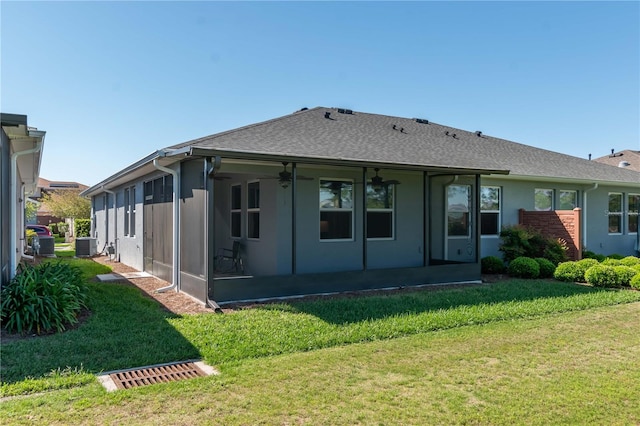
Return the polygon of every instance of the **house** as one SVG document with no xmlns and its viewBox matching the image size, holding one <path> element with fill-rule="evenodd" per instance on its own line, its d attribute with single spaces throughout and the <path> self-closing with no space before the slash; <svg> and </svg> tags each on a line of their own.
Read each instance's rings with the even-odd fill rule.
<svg viewBox="0 0 640 426">
<path fill-rule="evenodd" d="M 26 195 L 35 190 L 39 176 L 45 132 L 27 125 L 27 115 L 1 113 L 0 120 L 2 130 L 0 134 L 0 259 L 0 284 L 4 285 L 14 276 L 18 265 L 24 255 L 24 206 Z"/>
<path fill-rule="evenodd" d="M 612 149 L 610 155 L 600 157 L 595 159 L 595 161 L 623 168 L 627 168 L 635 171 L 640 173 L 640 151 L 635 150 L 624 150 L 617 152 Z"/>
<path fill-rule="evenodd" d="M 88 186 L 77 182 L 69 181 L 51 181 L 43 178 L 39 178 L 36 190 L 28 198 L 38 203 L 38 206 L 35 219 L 35 224 L 48 226 L 52 224 L 63 222 L 67 223 L 69 231 L 69 235 L 73 237 L 73 219 L 67 218 L 62 218 L 54 216 L 46 204 L 41 202 L 42 198 L 45 194 L 51 194 L 57 191 L 73 191 L 76 195 L 89 188 Z"/>
<path fill-rule="evenodd" d="M 561 188 L 576 191 L 577 202 L 586 203 L 588 193 L 591 208 L 605 210 L 599 193 L 640 192 L 637 173 L 434 123 L 422 118 L 401 118 L 333 108 L 317 107 L 158 150 L 83 192 L 92 198 L 92 233 L 99 247 L 110 248 L 118 260 L 171 282 L 167 289 L 181 290 L 206 303 L 440 283 L 471 282 L 480 280 L 480 257 L 497 248 L 496 239 L 486 234 L 518 219 L 520 208 L 533 209 L 536 190 Z M 234 247 L 242 259 L 225 268 L 223 254 L 233 258 Z"/>
</svg>

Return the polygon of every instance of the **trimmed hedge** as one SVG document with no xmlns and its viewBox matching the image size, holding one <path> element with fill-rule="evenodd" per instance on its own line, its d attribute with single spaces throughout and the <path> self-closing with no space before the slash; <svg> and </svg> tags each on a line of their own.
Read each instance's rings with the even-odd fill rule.
<svg viewBox="0 0 640 426">
<path fill-rule="evenodd" d="M 587 283 L 597 287 L 619 287 L 621 280 L 614 266 L 602 264 L 598 264 L 593 266 L 586 271 L 585 276 Z"/>
<path fill-rule="evenodd" d="M 481 272 L 484 274 L 498 274 L 504 272 L 505 266 L 503 260 L 495 256 L 488 256 L 481 259 Z"/>
<path fill-rule="evenodd" d="M 534 260 L 538 263 L 540 272 L 540 278 L 549 278 L 553 277 L 556 267 L 551 261 L 545 258 L 535 258 Z"/>
<path fill-rule="evenodd" d="M 553 276 L 556 280 L 570 282 L 586 282 L 585 277 L 585 272 L 591 267 L 600 263 L 595 259 L 588 258 L 577 261 L 564 262 L 558 265 L 555 270 Z"/>
<path fill-rule="evenodd" d="M 515 259 L 509 264 L 508 269 L 509 275 L 516 277 L 523 278 L 537 278 L 540 274 L 540 267 L 538 263 L 534 259 L 527 257 L 522 256 Z"/>
<path fill-rule="evenodd" d="M 630 284 L 631 287 L 637 290 L 640 290 L 640 273 L 638 273 L 631 279 Z"/>
<path fill-rule="evenodd" d="M 91 228 L 91 219 L 74 219 L 74 235 L 76 238 L 85 237 L 89 237 Z"/>
</svg>

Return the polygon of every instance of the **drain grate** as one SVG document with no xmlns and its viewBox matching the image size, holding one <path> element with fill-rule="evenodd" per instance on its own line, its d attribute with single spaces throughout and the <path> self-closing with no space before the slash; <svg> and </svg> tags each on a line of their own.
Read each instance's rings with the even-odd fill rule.
<svg viewBox="0 0 640 426">
<path fill-rule="evenodd" d="M 183 380 L 215 374 L 215 371 L 201 362 L 181 362 L 115 372 L 101 376 L 100 380 L 108 390 L 125 389 L 154 384 Z"/>
</svg>

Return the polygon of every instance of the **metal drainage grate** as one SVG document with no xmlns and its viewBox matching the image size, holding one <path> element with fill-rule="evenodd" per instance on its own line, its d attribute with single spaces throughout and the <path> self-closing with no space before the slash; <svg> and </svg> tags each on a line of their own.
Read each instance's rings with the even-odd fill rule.
<svg viewBox="0 0 640 426">
<path fill-rule="evenodd" d="M 153 384 L 183 380 L 215 374 L 215 370 L 208 366 L 200 362 L 182 362 L 129 370 L 114 372 L 100 377 L 100 380 L 108 390 L 125 389 Z"/>
</svg>

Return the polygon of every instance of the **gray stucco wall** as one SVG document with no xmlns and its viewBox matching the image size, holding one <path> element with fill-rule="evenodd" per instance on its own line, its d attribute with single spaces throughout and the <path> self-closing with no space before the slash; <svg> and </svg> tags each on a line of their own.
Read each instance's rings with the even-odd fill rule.
<svg viewBox="0 0 640 426">
<path fill-rule="evenodd" d="M 554 205 L 559 206 L 559 192 L 563 190 L 577 190 L 578 206 L 583 209 L 583 220 L 587 224 L 582 228 L 586 230 L 586 235 L 583 235 L 583 242 L 587 242 L 584 249 L 605 255 L 615 253 L 626 255 L 633 255 L 636 234 L 628 232 L 626 219 L 623 228 L 623 234 L 608 234 L 608 217 L 605 213 L 608 209 L 608 193 L 613 192 L 623 193 L 625 202 L 628 193 L 640 193 L 640 183 L 637 188 L 608 186 L 599 186 L 596 190 L 591 190 L 592 186 L 563 183 L 507 179 L 502 179 L 495 177 L 482 177 L 481 184 L 487 186 L 499 186 L 501 190 L 501 226 L 518 224 L 518 211 L 521 207 L 526 210 L 534 210 L 534 192 L 536 188 L 554 189 Z M 494 255 L 499 257 L 503 256 L 499 250 L 500 238 L 493 236 L 482 236 L 481 241 L 481 248 L 482 256 Z M 585 208 L 583 199 L 586 191 L 587 203 Z"/>
</svg>

